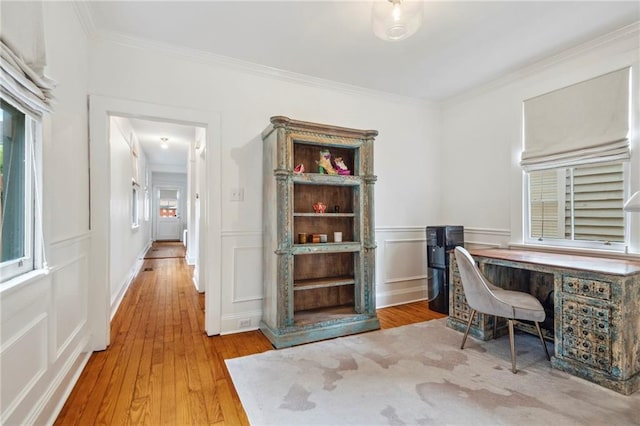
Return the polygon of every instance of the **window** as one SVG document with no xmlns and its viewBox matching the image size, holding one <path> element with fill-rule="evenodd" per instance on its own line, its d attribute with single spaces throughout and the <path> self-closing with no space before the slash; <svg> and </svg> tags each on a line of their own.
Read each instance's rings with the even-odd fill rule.
<svg viewBox="0 0 640 426">
<path fill-rule="evenodd" d="M 138 190 L 135 184 L 132 188 L 131 207 L 131 224 L 132 228 L 137 228 L 139 225 L 139 221 Z"/>
<path fill-rule="evenodd" d="M 532 171 L 528 173 L 529 213 L 528 231 L 530 239 L 534 241 L 573 241 L 575 245 L 585 246 L 584 242 L 590 242 L 596 246 L 600 245 L 613 246 L 618 245 L 625 246 L 625 227 L 623 207 L 624 201 L 624 170 L 622 162 L 609 164 L 586 165 L 556 169 Z"/>
<path fill-rule="evenodd" d="M 623 208 L 631 157 L 630 141 L 632 93 L 631 88 L 631 69 L 627 67 L 528 99 L 523 102 L 523 150 L 521 164 L 527 177 L 528 186 L 524 199 L 527 203 L 524 225 L 526 243 L 544 242 L 556 245 L 626 250 L 627 233 Z"/>
<path fill-rule="evenodd" d="M 178 201 L 179 197 L 178 190 L 163 189 L 159 191 L 159 216 L 163 218 L 174 218 L 178 217 Z"/>
<path fill-rule="evenodd" d="M 0 263 L 2 282 L 36 268 L 34 256 L 36 251 L 35 234 L 36 208 L 35 189 L 36 177 L 34 172 L 35 168 L 36 154 L 35 150 L 37 123 L 33 118 L 17 109 L 3 99 L 1 103 L 1 123 L 2 133 L 0 149 L 0 199 L 1 209 L 0 222 L 1 242 Z"/>
<path fill-rule="evenodd" d="M 147 223 L 150 219 L 150 201 L 149 194 L 148 190 L 145 190 L 144 195 L 144 207 L 143 205 L 144 212 L 144 219 Z"/>
</svg>

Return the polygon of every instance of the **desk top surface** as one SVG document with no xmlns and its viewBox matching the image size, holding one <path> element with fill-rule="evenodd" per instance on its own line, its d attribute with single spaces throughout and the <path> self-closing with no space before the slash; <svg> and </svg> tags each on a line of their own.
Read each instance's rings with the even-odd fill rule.
<svg viewBox="0 0 640 426">
<path fill-rule="evenodd" d="M 468 251 L 474 256 L 540 265 L 578 270 L 597 272 L 607 274 L 624 276 L 640 274 L 640 262 L 622 259 L 614 259 L 589 256 L 576 255 L 512 249 L 479 249 Z"/>
</svg>

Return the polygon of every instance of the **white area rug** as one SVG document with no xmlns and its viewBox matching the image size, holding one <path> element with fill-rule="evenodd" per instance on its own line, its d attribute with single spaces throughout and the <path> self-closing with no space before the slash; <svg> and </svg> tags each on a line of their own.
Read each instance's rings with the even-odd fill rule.
<svg viewBox="0 0 640 426">
<path fill-rule="evenodd" d="M 367 333 L 227 360 L 227 365 L 245 410 L 252 425 L 624 425 L 640 425 L 640 392 L 625 396 L 551 368 L 536 336 L 516 334 L 517 374 L 511 373 L 508 336 L 482 343 L 470 337 L 463 351 L 459 349 L 462 333 L 446 328 L 444 319 Z"/>
</svg>

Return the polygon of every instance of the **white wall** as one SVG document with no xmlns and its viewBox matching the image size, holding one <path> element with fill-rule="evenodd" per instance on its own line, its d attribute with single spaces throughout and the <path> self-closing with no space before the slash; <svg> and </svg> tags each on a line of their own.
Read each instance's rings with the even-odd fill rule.
<svg viewBox="0 0 640 426">
<path fill-rule="evenodd" d="M 146 158 L 138 143 L 137 136 L 133 130 L 128 119 L 121 117 L 111 117 L 109 138 L 110 148 L 111 179 L 110 184 L 111 193 L 110 204 L 110 269 L 109 278 L 111 317 L 114 315 L 126 291 L 142 265 L 144 255 L 149 246 L 151 239 L 151 221 L 145 221 L 143 215 L 145 183 L 145 178 L 147 171 Z M 132 227 L 132 164 L 131 149 L 132 145 L 138 154 L 138 213 L 139 227 Z"/>
<path fill-rule="evenodd" d="M 570 50 L 487 86 L 444 104 L 442 114 L 442 162 L 448 178 L 442 180 L 442 191 L 440 218 L 445 221 L 466 226 L 466 241 L 484 245 L 505 245 L 511 242 L 522 243 L 522 204 L 523 174 L 519 164 L 522 147 L 522 101 L 526 99 L 631 65 L 634 67 L 633 80 L 635 99 L 633 109 L 631 187 L 632 192 L 640 189 L 640 159 L 638 95 L 639 74 L 640 30 L 637 24 Z M 640 217 L 629 215 L 631 223 L 632 249 L 640 254 Z"/>
<path fill-rule="evenodd" d="M 44 120 L 43 179 L 43 201 L 45 246 L 51 273 L 10 288 L 0 286 L 0 321 L 3 329 L 0 335 L 0 423 L 10 425 L 52 423 L 58 411 L 90 354 L 88 350 L 89 330 L 87 313 L 88 309 L 89 255 L 91 236 L 89 229 L 89 199 L 87 119 L 88 47 L 87 39 L 77 18 L 72 3 L 54 3 L 44 2 L 44 17 L 47 59 L 46 74 L 57 81 L 55 111 Z"/>
<path fill-rule="evenodd" d="M 261 312 L 262 280 L 260 268 L 245 266 L 259 265 L 262 251 L 261 231 L 262 189 L 262 144 L 260 133 L 269 123 L 269 116 L 284 115 L 297 119 L 365 129 L 378 129 L 380 134 L 375 143 L 376 173 L 379 179 L 376 185 L 376 225 L 383 227 L 420 227 L 435 220 L 438 208 L 432 201 L 440 198 L 436 182 L 438 167 L 438 110 L 414 101 L 322 84 L 310 84 L 215 64 L 205 58 L 194 58 L 162 51 L 149 46 L 129 46 L 104 40 L 95 40 L 92 45 L 91 68 L 91 92 L 117 98 L 133 99 L 143 102 L 185 107 L 220 114 L 221 174 L 223 182 L 207 182 L 207 185 L 222 185 L 222 205 L 210 207 L 221 209 L 222 215 L 222 319 L 222 333 L 237 330 L 239 319 L 251 318 L 253 328 L 257 327 Z M 230 190 L 237 187 L 244 188 L 244 202 L 229 201 Z M 416 292 L 422 284 L 416 283 Z"/>
</svg>

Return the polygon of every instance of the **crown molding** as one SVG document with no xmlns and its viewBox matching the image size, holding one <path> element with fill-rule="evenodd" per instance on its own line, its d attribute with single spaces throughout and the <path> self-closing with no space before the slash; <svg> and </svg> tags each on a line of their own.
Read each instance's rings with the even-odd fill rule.
<svg viewBox="0 0 640 426">
<path fill-rule="evenodd" d="M 483 84 L 477 86 L 462 93 L 443 100 L 441 104 L 444 108 L 460 103 L 466 100 L 494 90 L 513 82 L 541 72 L 546 69 L 575 57 L 588 53 L 602 47 L 623 41 L 631 41 L 636 43 L 635 47 L 628 50 L 635 50 L 637 55 L 640 36 L 640 21 L 635 22 L 611 32 L 575 46 L 571 47 L 560 52 L 528 65 Z"/>
<path fill-rule="evenodd" d="M 81 25 L 86 36 L 90 39 L 96 33 L 97 29 L 90 10 L 87 1 L 79 0 L 75 0 L 71 2 Z"/>
<path fill-rule="evenodd" d="M 438 106 L 437 102 L 423 99 L 404 96 L 325 79 L 299 73 L 284 70 L 230 57 L 170 44 L 132 36 L 118 32 L 93 30 L 93 38 L 98 41 L 110 42 L 124 46 L 146 50 L 151 50 L 161 53 L 178 56 L 191 61 L 207 65 L 213 65 L 262 77 L 268 77 L 287 82 L 291 82 L 317 88 L 327 89 L 356 95 L 365 96 L 397 103 L 428 108 Z"/>
</svg>

